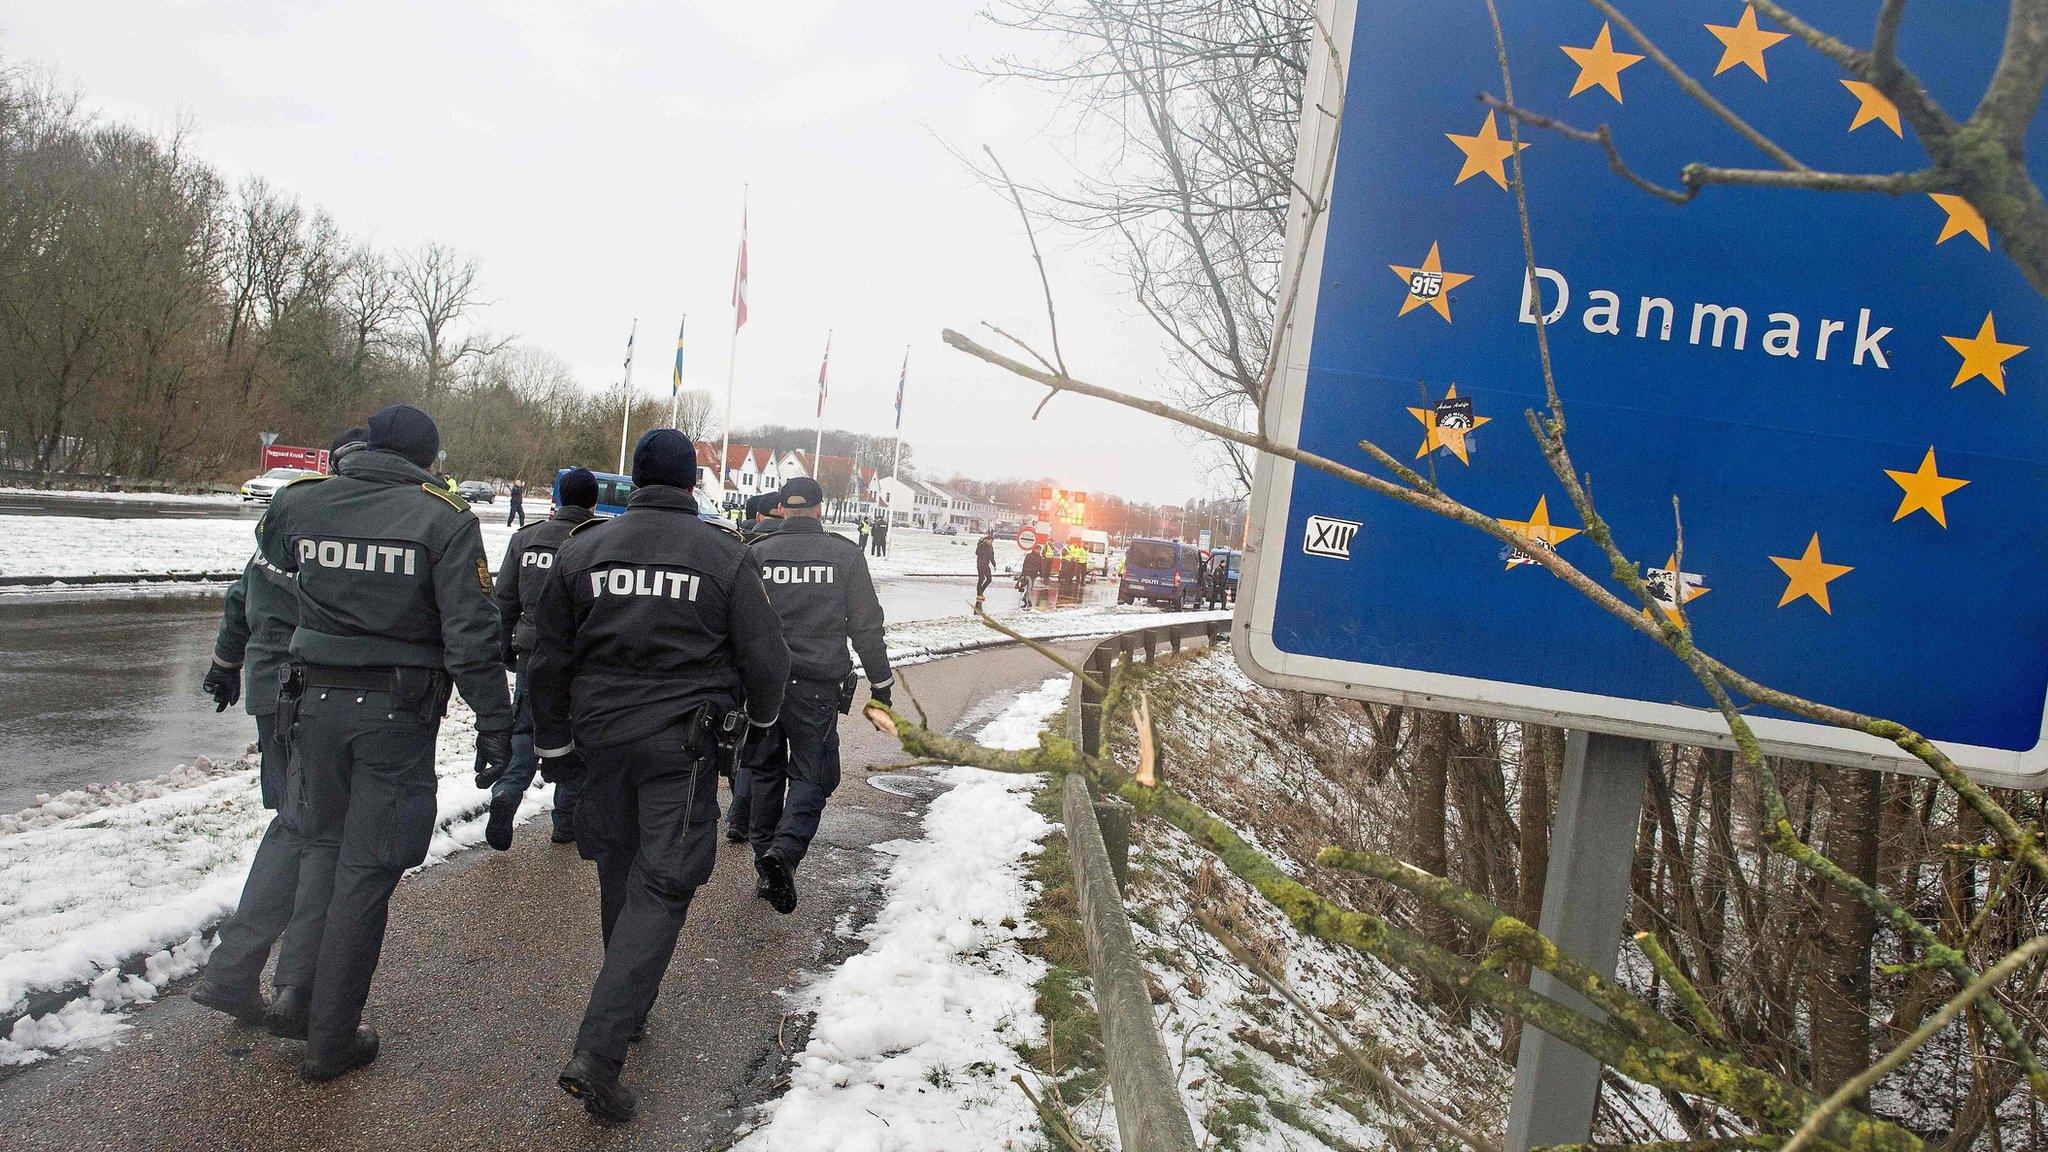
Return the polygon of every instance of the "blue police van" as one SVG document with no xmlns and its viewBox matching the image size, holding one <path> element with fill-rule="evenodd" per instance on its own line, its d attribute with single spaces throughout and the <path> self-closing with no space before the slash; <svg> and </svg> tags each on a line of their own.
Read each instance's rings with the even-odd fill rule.
<svg viewBox="0 0 2048 1152">
<path fill-rule="evenodd" d="M 1119 583 L 1119 604 L 1129 604 L 1140 600 L 1175 608 L 1189 608 L 1200 604 L 1202 561 L 1198 547 L 1177 541 L 1147 538 L 1133 538 L 1127 547 L 1123 574 Z"/>
<path fill-rule="evenodd" d="M 607 518 L 623 514 L 627 509 L 627 499 L 634 487 L 633 481 L 629 476 L 592 470 L 598 486 L 598 500 L 593 509 L 597 516 Z M 699 510 L 699 518 L 708 522 L 729 524 L 730 520 L 715 508 L 704 508 Z M 564 468 L 557 471 L 552 489 L 553 507 L 560 508 L 560 480 L 570 469 Z"/>
</svg>

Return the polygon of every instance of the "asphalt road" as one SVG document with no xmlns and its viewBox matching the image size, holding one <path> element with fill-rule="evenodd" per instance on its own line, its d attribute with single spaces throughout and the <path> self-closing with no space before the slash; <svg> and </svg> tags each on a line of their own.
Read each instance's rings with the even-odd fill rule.
<svg viewBox="0 0 2048 1152">
<path fill-rule="evenodd" d="M 915 834 L 932 787 L 920 777 L 879 789 L 868 778 L 902 763 L 901 751 L 854 716 L 842 724 L 845 777 L 802 875 L 799 910 L 779 918 L 753 897 L 750 856 L 741 846 L 725 847 L 712 881 L 699 892 L 644 1043 L 635 1048 L 625 1076 L 641 1093 L 641 1119 L 629 1128 L 600 1127 L 554 1085 L 598 964 L 595 875 L 568 847 L 548 844 L 543 820 L 527 823 L 507 855 L 476 849 L 406 880 L 399 888 L 368 1016 L 383 1032 L 383 1056 L 373 1067 L 326 1086 L 306 1086 L 295 1074 L 302 1045 L 276 1040 L 193 1005 L 181 989 L 134 1017 L 131 1039 L 116 1049 L 34 1065 L 0 1084 L 0 1152 L 90 1148 L 99 1152 L 183 1148 L 397 1152 L 409 1149 L 696 1149 L 725 1147 L 753 1104 L 782 1090 L 786 1057 L 802 1048 L 805 1019 L 791 1014 L 785 991 L 850 950 L 834 928 L 844 917 L 863 925 L 879 903 L 879 843 Z M 1041 656 L 1014 648 L 975 653 L 909 669 L 905 676 L 937 727 L 967 730 L 1052 672 Z"/>
<path fill-rule="evenodd" d="M 153 500 L 143 497 L 118 499 L 53 492 L 0 492 L 0 515 L 25 516 L 39 515 L 96 518 L 236 518 L 254 520 L 260 517 L 263 506 L 231 500 Z"/>
<path fill-rule="evenodd" d="M 221 615 L 219 592 L 115 598 L 56 598 L 33 594 L 0 599 L 0 813 L 34 804 L 36 797 L 94 783 L 128 782 L 155 777 L 202 755 L 222 760 L 243 753 L 254 739 L 254 723 L 237 707 L 219 715 L 198 692 Z M 888 620 L 898 622 L 968 614 L 973 595 L 974 578 L 882 578 L 876 583 Z"/>
</svg>

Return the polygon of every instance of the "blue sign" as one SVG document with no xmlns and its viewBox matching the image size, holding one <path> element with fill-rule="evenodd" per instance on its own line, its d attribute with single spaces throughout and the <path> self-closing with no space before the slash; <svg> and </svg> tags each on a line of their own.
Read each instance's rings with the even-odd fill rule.
<svg viewBox="0 0 2048 1152">
<path fill-rule="evenodd" d="M 1534 314 L 1544 313 L 1572 453 L 1623 547 L 1692 626 L 1700 647 L 1762 683 L 1918 728 L 1991 783 L 2048 784 L 2048 308 L 1960 196 L 1715 186 L 1675 204 L 1622 180 L 1600 147 L 1524 123 L 1519 128 L 1541 293 L 1527 292 L 1506 118 L 1474 97 L 1503 94 L 1492 30 L 1481 0 L 1386 0 L 1343 15 L 1348 68 L 1329 210 L 1310 237 L 1303 295 L 1266 426 L 1310 451 L 1373 472 L 1368 439 L 1430 476 L 1452 497 L 1496 517 L 1621 592 L 1540 452 L 1524 415 L 1545 405 Z M 1697 683 L 1671 655 L 1496 539 L 1307 469 L 1269 462 L 1260 477 L 1258 546 L 1239 650 L 1252 674 L 1273 683 L 1697 743 L 1727 736 Z M 1881 94 L 1738 0 L 1636 6 L 1640 30 L 1719 101 L 1813 169 L 1855 173 L 1911 172 L 1930 164 L 1911 127 Z M 1632 171 L 1674 189 L 1686 164 L 1765 169 L 1778 167 L 1692 96 L 1631 35 L 1579 0 L 1515 0 L 1501 5 L 1518 106 L 1589 132 L 1605 126 Z M 1899 52 L 1933 98 L 1960 121 L 1977 105 L 2001 51 L 2006 4 L 1960 0 L 1906 17 Z M 1904 759 L 1890 744 L 1757 710 L 1758 730 L 1774 750 L 1873 766 Z M 1868 44 L 1875 4 L 1806 0 L 1800 16 L 1852 44 Z M 1318 180 L 1330 158 L 1312 140 L 1329 125 L 1310 102 L 1298 182 Z M 1684 572 L 1675 571 L 1674 496 L 1683 509 Z M 2028 155 L 2048 154 L 2038 121 Z"/>
</svg>

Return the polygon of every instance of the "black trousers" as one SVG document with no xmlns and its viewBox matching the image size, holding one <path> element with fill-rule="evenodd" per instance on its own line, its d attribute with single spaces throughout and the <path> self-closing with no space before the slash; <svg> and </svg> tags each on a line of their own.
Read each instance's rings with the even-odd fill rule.
<svg viewBox="0 0 2048 1152">
<path fill-rule="evenodd" d="M 586 775 L 574 816 L 579 853 L 596 862 L 600 884 L 600 921 L 606 956 L 593 987 L 575 1046 L 623 1063 L 631 1036 L 651 1009 L 671 959 L 694 892 L 709 878 L 714 863 L 718 811 L 711 739 L 687 721 L 617 746 L 583 749 Z"/>
<path fill-rule="evenodd" d="M 274 984 L 279 987 L 311 987 L 315 973 L 317 953 L 326 917 L 326 906 L 295 907 L 304 844 L 295 810 L 281 807 L 287 790 L 288 766 L 274 714 L 259 714 L 260 786 L 264 807 L 279 810 L 260 842 L 235 912 L 222 928 L 206 968 L 206 980 L 223 989 L 256 991 L 273 944 L 279 949 Z"/>
<path fill-rule="evenodd" d="M 793 678 L 786 688 L 779 720 L 749 753 L 752 818 L 749 840 L 757 858 L 772 849 L 793 869 L 802 861 L 819 827 L 827 801 L 840 782 L 841 768 L 837 727 L 839 691 L 837 682 Z"/>
<path fill-rule="evenodd" d="M 983 599 L 994 578 L 993 573 L 988 571 L 978 572 L 976 591 L 977 600 Z"/>
<path fill-rule="evenodd" d="M 424 861 L 436 823 L 435 742 L 440 720 L 394 709 L 389 693 L 308 687 L 292 741 L 288 806 L 296 812 L 304 843 L 297 900 L 304 907 L 325 909 L 310 1008 L 309 1052 L 316 1056 L 333 1052 L 349 1041 L 359 1023 L 381 952 L 391 895 L 404 871 Z"/>
</svg>

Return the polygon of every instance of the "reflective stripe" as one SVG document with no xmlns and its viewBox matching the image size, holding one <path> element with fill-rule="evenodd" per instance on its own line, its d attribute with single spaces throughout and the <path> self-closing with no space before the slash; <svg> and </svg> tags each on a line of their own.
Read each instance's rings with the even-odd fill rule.
<svg viewBox="0 0 2048 1152">
<path fill-rule="evenodd" d="M 877 688 L 889 688 L 893 683 L 893 676 L 879 681 L 870 681 L 871 690 Z"/>
<path fill-rule="evenodd" d="M 756 720 L 749 714 L 748 718 L 751 726 L 759 728 L 767 728 L 773 726 L 776 721 L 777 717 L 771 717 L 766 720 Z"/>
<path fill-rule="evenodd" d="M 569 754 L 574 751 L 575 747 L 572 740 L 570 744 L 556 748 L 536 749 L 536 755 L 540 758 L 554 758 Z"/>
</svg>

